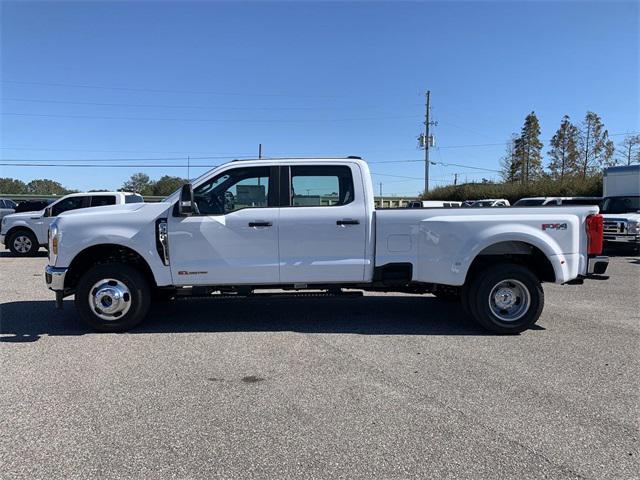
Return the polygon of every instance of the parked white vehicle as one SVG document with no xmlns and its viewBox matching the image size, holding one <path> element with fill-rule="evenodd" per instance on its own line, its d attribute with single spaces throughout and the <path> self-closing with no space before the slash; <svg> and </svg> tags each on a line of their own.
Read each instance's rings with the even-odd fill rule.
<svg viewBox="0 0 640 480">
<path fill-rule="evenodd" d="M 602 201 L 602 197 L 529 197 L 520 199 L 513 204 L 514 207 L 548 206 L 573 205 L 599 205 Z"/>
<path fill-rule="evenodd" d="M 234 161 L 212 170 L 159 203 L 132 204 L 63 213 L 50 225 L 49 261 L 44 274 L 49 288 L 55 291 L 58 307 L 64 297 L 75 294 L 75 303 L 81 317 L 98 331 L 116 332 L 132 328 L 143 320 L 153 299 L 175 295 L 250 294 L 257 289 L 319 289 L 335 292 L 342 288 L 423 293 L 459 300 L 482 326 L 499 333 L 518 333 L 536 323 L 545 302 L 540 282 L 581 283 L 584 278 L 605 273 L 609 259 L 601 256 L 602 220 L 597 207 L 511 209 L 411 209 L 376 210 L 368 165 L 361 158 L 343 159 L 283 159 Z"/>
<path fill-rule="evenodd" d="M 604 199 L 602 205 L 602 211 L 604 218 L 604 239 L 606 243 L 630 245 L 640 250 L 640 165 L 631 165 L 629 166 L 610 167 L 604 169 L 603 186 Z"/>
<path fill-rule="evenodd" d="M 17 205 L 13 200 L 5 198 L 0 198 L 0 219 L 4 218 L 6 216 L 15 212 L 15 207 L 16 209 Z"/>
<path fill-rule="evenodd" d="M 497 207 L 506 207 L 510 206 L 510 202 L 505 199 L 483 199 L 474 201 L 468 205 L 464 205 L 473 208 Z"/>
<path fill-rule="evenodd" d="M 16 256 L 27 256 L 34 255 L 41 247 L 47 247 L 47 232 L 50 224 L 61 213 L 72 210 L 85 208 L 143 202 L 142 196 L 128 192 L 89 192 L 71 194 L 61 198 L 40 211 L 15 213 L 3 217 L 0 226 L 0 242 Z"/>
<path fill-rule="evenodd" d="M 462 202 L 456 201 L 444 201 L 430 200 L 428 201 L 413 201 L 408 204 L 406 208 L 455 208 L 461 206 Z"/>
</svg>

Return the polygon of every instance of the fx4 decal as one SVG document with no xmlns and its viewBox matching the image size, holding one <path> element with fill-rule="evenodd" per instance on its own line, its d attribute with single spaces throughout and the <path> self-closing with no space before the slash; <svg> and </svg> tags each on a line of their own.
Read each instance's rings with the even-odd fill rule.
<svg viewBox="0 0 640 480">
<path fill-rule="evenodd" d="M 178 271 L 178 275 L 203 275 L 209 273 L 206 271 Z"/>
<path fill-rule="evenodd" d="M 550 223 L 546 224 L 542 224 L 542 227 L 541 225 L 543 231 L 550 230 L 567 230 L 568 226 L 567 227 L 567 223 Z"/>
</svg>

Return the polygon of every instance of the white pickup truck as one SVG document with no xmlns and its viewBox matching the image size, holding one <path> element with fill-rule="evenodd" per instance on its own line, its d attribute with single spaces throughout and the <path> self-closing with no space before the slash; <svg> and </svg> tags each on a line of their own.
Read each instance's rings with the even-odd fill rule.
<svg viewBox="0 0 640 480">
<path fill-rule="evenodd" d="M 342 288 L 366 290 L 424 293 L 460 300 L 466 310 L 484 327 L 498 333 L 518 333 L 536 323 L 545 302 L 540 282 L 579 284 L 585 278 L 604 274 L 609 258 L 600 256 L 602 245 L 602 219 L 596 207 L 449 209 L 401 209 L 376 211 L 368 164 L 356 156 L 339 159 L 270 159 L 235 161 L 213 169 L 161 202 L 95 208 L 62 214 L 52 223 L 49 233 L 49 263 L 44 274 L 49 288 L 55 291 L 59 308 L 64 297 L 74 294 L 79 315 L 96 330 L 111 332 L 128 330 L 141 322 L 153 301 L 178 295 L 251 295 L 256 289 L 321 290 L 337 294 Z"/>
<path fill-rule="evenodd" d="M 39 211 L 13 213 L 2 218 L 0 226 L 0 242 L 16 256 L 33 256 L 41 246 L 47 247 L 47 231 L 54 218 L 64 212 L 72 210 L 100 206 L 115 205 L 144 202 L 143 197 L 138 194 L 127 192 L 88 192 L 86 193 L 76 193 L 67 195 L 57 200 L 44 209 Z"/>
</svg>

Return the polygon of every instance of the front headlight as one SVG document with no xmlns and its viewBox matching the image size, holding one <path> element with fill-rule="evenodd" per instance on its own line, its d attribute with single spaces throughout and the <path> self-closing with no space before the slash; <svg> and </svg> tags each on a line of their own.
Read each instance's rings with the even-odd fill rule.
<svg viewBox="0 0 640 480">
<path fill-rule="evenodd" d="M 53 222 L 50 226 L 48 232 L 49 253 L 52 266 L 55 265 L 55 261 L 58 254 L 58 250 L 60 238 L 60 233 L 57 224 L 57 222 Z"/>
<path fill-rule="evenodd" d="M 634 221 L 630 221 L 628 224 L 628 232 L 631 234 L 636 234 L 640 233 L 640 222 Z"/>
</svg>

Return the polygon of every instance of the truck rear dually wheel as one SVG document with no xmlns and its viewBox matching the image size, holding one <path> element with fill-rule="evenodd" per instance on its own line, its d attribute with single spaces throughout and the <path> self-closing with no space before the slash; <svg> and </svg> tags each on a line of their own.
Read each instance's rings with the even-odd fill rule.
<svg viewBox="0 0 640 480">
<path fill-rule="evenodd" d="M 499 264 L 487 268 L 473 279 L 468 290 L 468 305 L 472 315 L 479 324 L 490 331 L 501 334 L 514 334 L 519 333 L 533 326 L 540 316 L 544 305 L 544 293 L 539 280 L 536 275 L 527 268 L 517 264 Z"/>
<path fill-rule="evenodd" d="M 75 303 L 78 311 L 83 320 L 96 330 L 103 332 L 120 332 L 128 330 L 142 322 L 148 311 L 150 304 L 151 290 L 147 280 L 137 269 L 125 264 L 112 263 L 98 265 L 87 271 L 80 279 L 75 294 Z"/>
</svg>

